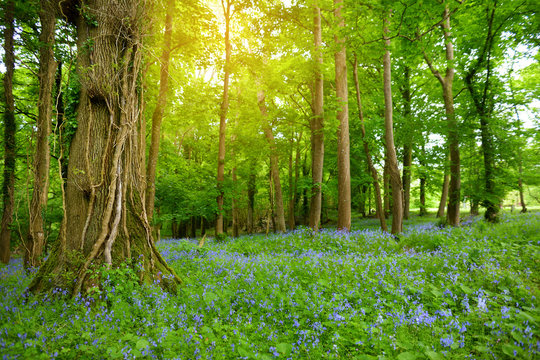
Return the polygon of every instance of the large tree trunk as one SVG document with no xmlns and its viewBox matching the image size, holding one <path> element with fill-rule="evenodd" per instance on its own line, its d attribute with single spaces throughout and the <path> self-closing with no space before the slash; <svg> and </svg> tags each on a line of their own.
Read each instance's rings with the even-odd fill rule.
<svg viewBox="0 0 540 360">
<path fill-rule="evenodd" d="M 265 102 L 265 91 L 258 91 L 258 103 L 263 119 L 263 128 L 265 135 L 270 147 L 271 179 L 274 185 L 274 199 L 277 222 L 275 230 L 279 232 L 285 232 L 286 230 L 285 215 L 279 169 L 279 158 L 272 129 L 269 123 L 268 114 Z"/>
<path fill-rule="evenodd" d="M 224 233 L 223 216 L 224 193 L 223 190 L 224 174 L 226 145 L 226 120 L 229 104 L 229 86 L 230 68 L 231 56 L 230 31 L 231 9 L 231 0 L 222 0 L 223 9 L 226 27 L 225 32 L 225 57 L 223 95 L 220 110 L 219 144 L 218 151 L 217 185 L 219 194 L 218 193 L 217 201 L 218 211 L 216 223 L 216 235 L 220 235 Z"/>
<path fill-rule="evenodd" d="M 411 177 L 412 155 L 412 138 L 413 127 L 410 122 L 411 110 L 411 105 L 412 101 L 411 97 L 410 78 L 410 68 L 405 65 L 404 72 L 404 86 L 402 92 L 404 107 L 403 115 L 406 123 L 405 126 L 407 129 L 405 135 L 403 151 L 403 197 L 403 215 L 404 219 L 409 219 L 410 213 L 410 199 Z"/>
<path fill-rule="evenodd" d="M 360 125 L 362 138 L 363 147 L 368 165 L 369 172 L 370 172 L 375 193 L 376 210 L 376 214 L 380 222 L 382 232 L 383 231 L 387 231 L 387 227 L 385 214 L 381 196 L 381 191 L 379 182 L 377 169 L 375 167 L 371 155 L 368 142 L 366 138 L 366 133 L 360 89 L 358 75 L 358 63 L 356 53 L 354 59 L 353 71 L 356 94 L 356 98 L 359 114 Z M 371 206 L 369 206 L 369 213 L 371 210 Z"/>
<path fill-rule="evenodd" d="M 384 71 L 384 88 L 385 110 L 385 144 L 387 156 L 389 178 L 392 191 L 392 223 L 391 234 L 400 234 L 403 230 L 403 217 L 402 186 L 394 142 L 393 129 L 393 113 L 391 79 L 391 75 L 390 40 L 388 37 L 388 30 L 390 15 L 385 21 L 384 35 L 386 48 L 383 59 Z"/>
<path fill-rule="evenodd" d="M 458 124 L 455 116 L 453 96 L 454 62 L 454 51 L 451 37 L 450 20 L 450 14 L 448 6 L 446 6 L 443 14 L 444 20 L 441 26 L 443 31 L 447 64 L 445 76 L 444 77 L 435 69 L 427 55 L 424 52 L 424 57 L 433 75 L 437 78 L 441 85 L 443 90 L 443 96 L 448 127 L 448 145 L 450 160 L 450 181 L 448 191 L 449 196 L 447 218 L 448 224 L 452 226 L 459 226 L 460 218 L 460 162 L 459 139 L 459 133 Z"/>
<path fill-rule="evenodd" d="M 29 214 L 29 229 L 27 243 L 25 247 L 25 267 L 39 267 L 45 243 L 45 236 L 43 226 L 43 212 L 47 203 L 49 183 L 49 169 L 50 161 L 49 136 L 51 131 L 52 109 L 52 90 L 56 67 L 53 50 L 56 18 L 56 13 L 54 5 L 50 0 L 41 0 L 40 18 L 41 26 L 40 45 L 39 92 L 36 147 L 34 161 L 34 185 Z"/>
<path fill-rule="evenodd" d="M 315 231 L 319 230 L 321 216 L 322 202 L 322 191 L 321 187 L 323 175 L 324 147 L 324 132 L 323 81 L 322 66 L 323 62 L 322 41 L 321 11 L 316 1 L 313 7 L 314 17 L 314 52 L 312 56 L 314 61 L 314 79 L 313 102 L 312 108 L 313 112 L 313 116 L 310 122 L 311 135 L 312 181 L 313 185 L 311 191 L 311 195 L 309 215 L 309 226 Z"/>
<path fill-rule="evenodd" d="M 16 143 L 15 138 L 16 130 L 14 104 L 13 89 L 13 78 L 15 58 L 14 53 L 14 2 L 10 0 L 5 2 L 4 13 L 5 26 L 4 35 L 4 51 L 6 72 L 3 79 L 5 102 L 4 119 L 4 178 L 2 190 L 3 196 L 3 212 L 0 231 L 0 261 L 7 264 L 10 259 L 11 227 L 13 218 L 14 204 L 15 171 L 16 159 Z"/>
<path fill-rule="evenodd" d="M 338 213 L 337 228 L 349 231 L 351 226 L 351 195 L 350 172 L 350 155 L 349 132 L 348 99 L 347 70 L 346 49 L 345 44 L 343 39 L 335 35 L 335 43 L 339 46 L 339 50 L 335 54 L 335 70 L 336 94 L 339 104 L 339 109 L 337 115 L 339 121 L 339 125 L 337 133 L 338 181 Z M 343 7 L 343 0 L 334 0 L 334 15 L 340 29 L 345 28 L 345 22 L 341 12 Z"/>
<path fill-rule="evenodd" d="M 159 150 L 161 126 L 165 108 L 167 103 L 167 99 L 169 72 L 169 65 L 171 49 L 172 25 L 172 14 L 174 11 L 174 0 L 167 0 L 167 4 L 165 22 L 164 43 L 160 60 L 161 67 L 160 72 L 160 85 L 158 97 L 152 117 L 151 141 L 148 158 L 148 162 L 146 172 L 146 186 L 145 201 L 146 211 L 150 222 L 153 217 L 155 198 L 155 182 L 156 172 Z"/>
<path fill-rule="evenodd" d="M 30 286 L 31 292 L 46 291 L 55 288 L 63 288 L 73 294 L 85 293 L 100 280 L 90 276 L 99 265 L 117 266 L 128 259 L 133 259 L 132 267 L 142 282 L 152 283 L 157 280 L 164 289 L 175 291 L 181 280 L 167 264 L 154 245 L 144 205 L 144 171 L 140 149 L 142 141 L 140 135 L 142 120 L 140 109 L 140 96 L 138 88 L 142 58 L 142 29 L 144 22 L 144 4 L 138 0 L 93 0 L 88 2 L 76 20 L 79 52 L 78 67 L 81 86 L 77 119 L 78 127 L 70 149 L 65 214 L 56 246 L 46 263 L 41 267 Z M 97 26 L 85 20 L 89 15 L 96 20 Z M 88 43 L 94 44 L 91 49 L 86 48 Z"/>
</svg>

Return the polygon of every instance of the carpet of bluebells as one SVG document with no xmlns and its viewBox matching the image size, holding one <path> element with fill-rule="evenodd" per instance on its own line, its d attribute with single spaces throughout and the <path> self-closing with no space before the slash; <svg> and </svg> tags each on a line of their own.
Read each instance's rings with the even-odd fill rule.
<svg viewBox="0 0 540 360">
<path fill-rule="evenodd" d="M 5 359 L 276 359 L 540 359 L 540 314 L 538 297 L 540 293 L 540 213 L 515 216 L 505 215 L 499 224 L 490 225 L 479 219 L 468 220 L 461 228 L 440 228 L 431 223 L 408 226 L 399 241 L 377 230 L 359 230 L 346 233 L 334 230 L 324 230 L 315 234 L 305 228 L 282 235 L 248 236 L 217 242 L 210 240 L 199 250 L 195 241 L 170 239 L 159 242 L 160 251 L 185 282 L 178 294 L 163 293 L 157 286 L 139 285 L 136 276 L 125 266 L 104 273 L 101 288 L 84 297 L 66 297 L 59 288 L 55 294 L 38 297 L 24 294 L 32 275 L 24 273 L 20 259 L 0 268 L 0 354 Z"/>
</svg>

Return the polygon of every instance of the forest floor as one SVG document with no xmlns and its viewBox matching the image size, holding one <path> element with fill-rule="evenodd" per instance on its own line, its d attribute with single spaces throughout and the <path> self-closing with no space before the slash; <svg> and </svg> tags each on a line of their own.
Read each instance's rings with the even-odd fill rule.
<svg viewBox="0 0 540 360">
<path fill-rule="evenodd" d="M 158 246 L 163 255 L 185 282 L 178 294 L 163 293 L 156 285 L 138 285 L 136 276 L 124 266 L 110 271 L 100 290 L 87 297 L 70 298 L 57 294 L 40 298 L 23 294 L 32 276 L 25 273 L 19 259 L 0 267 L 0 353 L 4 359 L 75 359 L 120 359 L 143 358 L 176 359 L 400 359 L 537 359 L 540 355 L 540 213 L 518 215 L 504 214 L 500 223 L 491 225 L 478 218 L 470 218 L 459 228 L 439 228 L 434 220 L 417 219 L 409 223 L 399 241 L 376 229 L 376 219 L 363 220 L 349 233 L 328 229 L 314 234 L 306 228 L 283 234 L 245 236 L 220 242 L 210 240 L 200 249 L 196 240 L 162 240 Z"/>
</svg>

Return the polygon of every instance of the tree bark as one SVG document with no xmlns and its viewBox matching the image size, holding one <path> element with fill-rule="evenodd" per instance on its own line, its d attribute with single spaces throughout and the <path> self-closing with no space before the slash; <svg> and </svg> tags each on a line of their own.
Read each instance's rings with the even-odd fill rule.
<svg viewBox="0 0 540 360">
<path fill-rule="evenodd" d="M 390 13 L 385 21 L 384 33 L 385 47 L 386 45 L 385 53 L 383 58 L 384 72 L 383 76 L 384 80 L 385 118 L 385 144 L 387 155 L 390 184 L 392 191 L 392 221 L 391 234 L 400 234 L 403 230 L 403 190 L 397 161 L 397 157 L 394 143 L 393 128 L 393 113 L 391 79 L 391 75 L 390 40 L 388 37 L 390 17 Z"/>
<path fill-rule="evenodd" d="M 448 195 L 450 179 L 450 174 L 445 170 L 444 174 L 443 185 L 442 189 L 440 202 L 437 214 L 437 218 L 441 218 L 444 217 L 445 211 L 447 204 Z"/>
<path fill-rule="evenodd" d="M 158 97 L 152 117 L 151 141 L 150 145 L 146 175 L 146 186 L 145 201 L 146 211 L 150 222 L 153 218 L 155 199 L 155 182 L 160 140 L 161 126 L 165 109 L 167 102 L 168 85 L 169 75 L 169 67 L 171 48 L 172 26 L 172 14 L 174 11 L 174 0 L 167 0 L 166 7 L 164 42 L 160 62 L 161 66 L 160 73 L 160 85 Z"/>
<path fill-rule="evenodd" d="M 218 155 L 217 182 L 218 194 L 217 201 L 218 211 L 216 223 L 216 235 L 220 235 L 224 233 L 223 219 L 224 213 L 223 215 L 224 194 L 223 190 L 226 144 L 226 121 L 229 104 L 229 82 L 230 74 L 231 52 L 232 50 L 230 42 L 230 25 L 232 0 L 221 0 L 225 21 L 226 28 L 225 29 L 225 57 L 224 76 L 223 95 L 220 110 L 219 144 Z"/>
<path fill-rule="evenodd" d="M 312 181 L 313 185 L 311 190 L 311 194 L 309 216 L 309 225 L 313 231 L 317 231 L 320 226 L 322 203 L 322 191 L 321 187 L 323 175 L 324 147 L 324 132 L 323 81 L 322 67 L 323 63 L 322 42 L 321 11 L 316 0 L 313 7 L 314 19 L 314 28 L 313 32 L 314 36 L 314 50 L 312 55 L 314 62 L 314 73 L 313 110 L 313 116 L 310 122 L 311 135 Z"/>
<path fill-rule="evenodd" d="M 56 22 L 54 4 L 49 0 L 41 0 L 40 19 L 41 25 L 40 44 L 39 89 L 36 148 L 34 159 L 34 185 L 29 214 L 29 229 L 27 242 L 25 248 L 25 267 L 36 267 L 40 265 L 45 242 L 45 236 L 43 226 L 43 213 L 47 204 L 49 181 L 50 152 L 49 147 L 49 136 L 51 131 L 52 109 L 52 90 L 56 68 L 53 48 Z"/>
<path fill-rule="evenodd" d="M 0 229 L 0 261 L 6 264 L 10 261 L 11 227 L 13 218 L 14 204 L 15 171 L 16 163 L 16 142 L 15 138 L 16 132 L 15 113 L 13 91 L 13 79 L 15 59 L 14 48 L 14 12 L 15 6 L 14 1 L 9 0 L 5 2 L 4 13 L 5 26 L 4 35 L 4 62 L 6 69 L 3 80 L 5 101 L 4 120 L 4 178 L 2 190 L 3 194 L 3 212 Z"/>
<path fill-rule="evenodd" d="M 382 231 L 388 231 L 387 227 L 385 214 L 381 196 L 381 191 L 379 182 L 377 169 L 375 167 L 371 155 L 368 142 L 366 138 L 365 122 L 364 119 L 358 75 L 358 63 L 356 54 L 355 53 L 353 69 L 353 72 L 358 110 L 362 140 L 364 151 L 368 165 L 368 168 L 371 175 L 375 194 L 376 214 L 379 220 Z M 371 205 L 369 211 L 371 211 Z"/>
<path fill-rule="evenodd" d="M 420 182 L 420 193 L 419 197 L 420 203 L 420 207 L 419 216 L 423 216 L 427 215 L 426 201 L 425 197 L 426 193 L 426 184 L 427 180 L 425 164 L 425 143 L 422 143 L 422 152 L 420 160 L 420 164 L 421 170 L 419 178 Z"/>
<path fill-rule="evenodd" d="M 412 125 L 410 122 L 410 117 L 412 112 L 411 108 L 412 98 L 411 100 L 410 77 L 410 68 L 405 65 L 404 72 L 404 85 L 402 93 L 404 104 L 404 109 L 403 114 L 405 121 L 405 126 L 407 127 L 407 131 L 405 135 L 403 151 L 403 215 L 404 219 L 409 219 L 410 213 L 410 197 L 411 179 L 412 151 L 413 148 L 412 143 Z"/>
<path fill-rule="evenodd" d="M 277 221 L 275 230 L 278 232 L 285 232 L 286 230 L 285 215 L 279 169 L 279 157 L 271 127 L 269 123 L 267 108 L 265 102 L 265 91 L 258 91 L 258 104 L 263 120 L 263 128 L 265 135 L 270 147 L 271 179 L 274 185 L 274 199 Z"/>
<path fill-rule="evenodd" d="M 232 225 L 233 237 L 239 237 L 239 213 L 237 201 L 238 195 L 236 192 L 238 182 L 237 179 L 237 172 L 236 161 L 234 151 L 234 147 L 235 146 L 231 146 L 231 154 L 234 163 L 231 174 L 233 186 L 232 210 Z M 231 145 L 234 143 L 236 138 L 233 134 L 231 141 Z"/>
<path fill-rule="evenodd" d="M 89 0 L 77 18 L 78 70 L 81 86 L 77 119 L 78 127 L 70 148 L 65 214 L 56 246 L 30 285 L 30 290 L 36 292 L 62 288 L 74 295 L 81 293 L 85 294 L 100 281 L 89 275 L 99 266 L 117 266 L 129 259 L 133 259 L 131 265 L 141 282 L 152 283 L 157 280 L 164 289 L 175 292 L 181 280 L 167 264 L 154 245 L 144 205 L 144 169 L 141 165 L 142 159 L 140 155 L 142 115 L 140 109 L 139 81 L 142 58 L 142 30 L 144 19 L 144 4 L 138 0 L 123 1 Z M 85 48 L 89 42 L 93 44 L 91 49 Z M 90 17 L 97 23 L 86 21 Z"/>
<path fill-rule="evenodd" d="M 338 213 L 337 228 L 343 230 L 350 231 L 351 223 L 351 195 L 350 172 L 350 153 L 349 130 L 348 101 L 347 66 L 345 40 L 335 35 L 334 39 L 339 49 L 335 54 L 335 70 L 336 94 L 339 105 L 339 109 L 337 115 L 339 122 L 339 126 L 337 131 L 338 183 Z M 338 23 L 338 29 L 343 29 L 345 26 L 345 21 L 342 15 L 343 0 L 334 0 L 334 14 L 335 18 Z"/>
<path fill-rule="evenodd" d="M 454 51 L 451 37 L 450 20 L 450 12 L 447 4 L 443 14 L 444 20 L 441 26 L 443 31 L 447 66 L 444 78 L 435 68 L 428 56 L 424 53 L 425 60 L 432 73 L 442 86 L 446 117 L 448 126 L 448 144 L 450 160 L 450 181 L 448 191 L 449 196 L 447 218 L 448 224 L 452 226 L 459 226 L 460 220 L 460 194 L 461 190 L 460 169 L 459 132 L 458 124 L 455 115 L 453 96 L 453 81 L 455 72 L 454 65 Z"/>
</svg>

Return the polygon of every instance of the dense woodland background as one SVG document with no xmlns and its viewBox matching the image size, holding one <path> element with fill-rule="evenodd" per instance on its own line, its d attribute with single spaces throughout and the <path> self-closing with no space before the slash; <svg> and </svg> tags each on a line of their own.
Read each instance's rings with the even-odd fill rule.
<svg viewBox="0 0 540 360">
<path fill-rule="evenodd" d="M 400 233 L 400 217 L 431 214 L 456 225 L 461 217 L 478 214 L 485 207 L 487 220 L 496 221 L 499 208 L 523 212 L 540 204 L 540 148 L 538 108 L 540 93 L 540 21 L 536 0 L 393 1 L 261 0 L 183 1 L 139 1 L 146 6 L 140 51 L 142 60 L 136 86 L 140 97 L 146 147 L 144 175 L 146 209 L 154 227 L 154 237 L 186 237 L 290 230 L 298 226 L 351 228 L 351 218 L 393 215 L 392 233 Z M 58 237 L 65 208 L 64 185 L 69 180 L 70 144 L 80 124 L 81 75 L 94 69 L 78 61 L 97 46 L 91 36 L 83 42 L 75 29 L 72 11 L 89 28 L 102 26 L 92 9 L 94 2 L 70 2 L 60 10 L 56 1 L 2 1 L 3 62 L 0 66 L 4 85 L 1 89 L 3 197 L 2 239 L 4 262 L 6 247 L 22 253 L 40 239 L 48 250 Z M 377 212 L 377 186 L 381 190 L 382 208 Z M 90 136 L 91 143 L 97 141 L 98 132 Z"/>
</svg>

